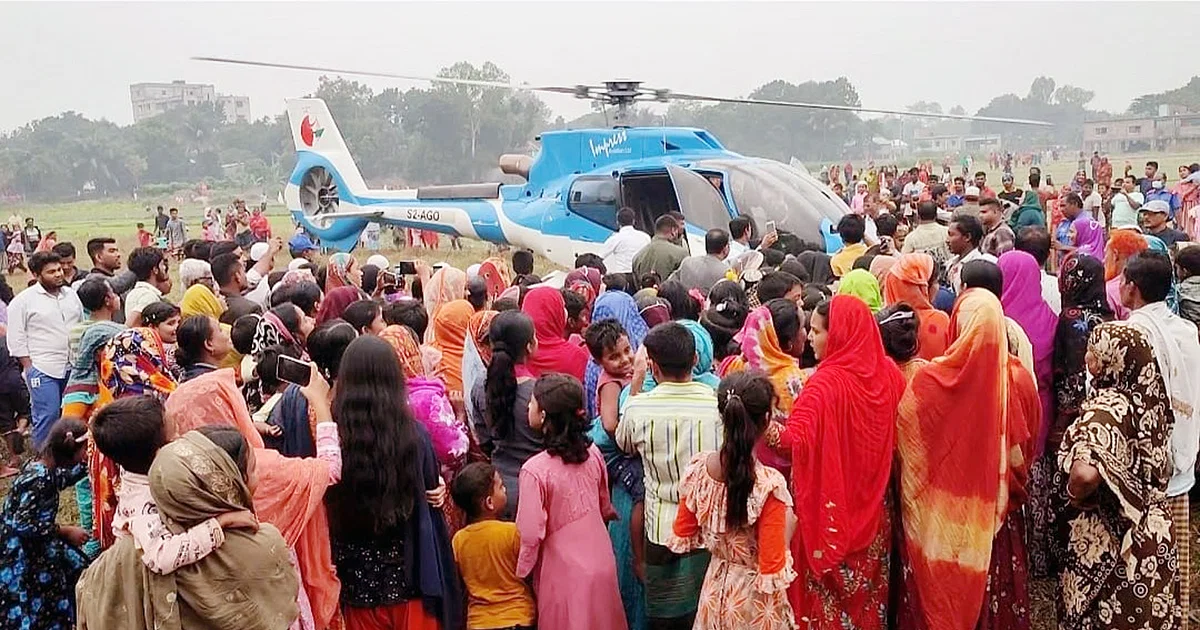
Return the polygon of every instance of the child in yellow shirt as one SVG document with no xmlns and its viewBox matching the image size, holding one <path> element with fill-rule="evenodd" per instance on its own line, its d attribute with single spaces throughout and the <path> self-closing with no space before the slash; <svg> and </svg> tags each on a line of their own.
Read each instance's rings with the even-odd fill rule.
<svg viewBox="0 0 1200 630">
<path fill-rule="evenodd" d="M 454 478 L 450 489 L 453 500 L 466 514 L 469 524 L 457 532 L 452 541 L 454 556 L 468 593 L 467 629 L 472 630 L 488 630 L 533 628 L 536 616 L 536 604 L 530 586 L 515 575 L 520 545 L 520 537 L 515 523 L 500 521 L 499 516 L 506 508 L 507 494 L 501 478 L 492 465 L 478 461 L 467 466 Z"/>
</svg>

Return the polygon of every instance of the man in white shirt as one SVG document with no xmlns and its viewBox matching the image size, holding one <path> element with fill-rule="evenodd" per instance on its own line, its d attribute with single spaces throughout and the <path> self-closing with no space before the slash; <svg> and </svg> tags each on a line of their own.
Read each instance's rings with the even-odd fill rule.
<svg viewBox="0 0 1200 630">
<path fill-rule="evenodd" d="M 138 327 L 142 325 L 141 310 L 150 304 L 161 300 L 163 295 L 171 291 L 172 281 L 169 274 L 168 263 L 161 250 L 153 247 L 140 247 L 131 252 L 127 265 L 137 278 L 137 282 L 125 297 L 125 319 L 128 327 Z"/>
<path fill-rule="evenodd" d="M 918 199 L 926 188 L 926 184 L 919 180 L 919 168 L 913 167 L 909 172 L 910 181 L 903 186 L 902 193 L 902 197 L 909 199 Z"/>
<path fill-rule="evenodd" d="M 1195 325 L 1173 313 L 1165 301 L 1172 284 L 1172 262 L 1166 254 L 1148 251 L 1133 256 L 1126 263 L 1120 286 L 1121 304 L 1132 310 L 1127 323 L 1142 331 L 1153 348 L 1174 417 L 1171 439 L 1173 474 L 1167 486 L 1166 493 L 1172 517 L 1173 531 L 1177 540 L 1190 541 L 1189 516 L 1189 492 L 1195 484 L 1195 466 L 1200 445 L 1200 343 Z M 1186 558 L 1179 563 L 1181 583 L 1191 583 Z M 1182 609 L 1189 610 L 1189 589 L 1180 589 Z"/>
<path fill-rule="evenodd" d="M 628 207 L 622 207 L 617 214 L 617 221 L 620 229 L 608 238 L 604 243 L 598 255 L 602 258 L 606 269 L 608 273 L 631 273 L 634 258 L 639 251 L 651 242 L 651 236 L 634 227 L 635 213 L 633 209 Z"/>
<path fill-rule="evenodd" d="M 1111 219 L 1113 228 L 1138 228 L 1138 210 L 1145 201 L 1144 195 L 1136 189 L 1136 182 L 1132 176 L 1127 176 L 1121 183 L 1122 189 L 1114 191 L 1111 201 Z"/>
<path fill-rule="evenodd" d="M 1103 203 L 1103 197 L 1095 189 L 1094 181 L 1090 179 L 1086 179 L 1082 185 L 1081 198 L 1083 202 L 1082 209 L 1090 213 L 1093 218 L 1103 227 L 1106 225 L 1106 218 L 1102 209 Z"/>
<path fill-rule="evenodd" d="M 955 218 L 948 227 L 946 244 L 949 251 L 953 256 L 948 262 L 948 277 L 952 288 L 956 294 L 961 294 L 963 290 L 961 279 L 962 266 L 969 261 L 980 259 L 995 263 L 997 258 L 981 251 L 979 245 L 984 235 L 983 227 L 979 219 L 969 215 L 964 215 Z"/>
<path fill-rule="evenodd" d="M 37 252 L 29 259 L 29 271 L 37 277 L 37 282 L 16 296 L 8 307 L 8 325 L 7 346 L 10 353 L 20 363 L 30 393 L 32 429 L 35 449 L 40 449 L 59 415 L 63 392 L 69 375 L 71 362 L 69 338 L 70 329 L 83 320 L 83 308 L 76 294 L 65 282 L 59 256 L 51 252 Z"/>
</svg>

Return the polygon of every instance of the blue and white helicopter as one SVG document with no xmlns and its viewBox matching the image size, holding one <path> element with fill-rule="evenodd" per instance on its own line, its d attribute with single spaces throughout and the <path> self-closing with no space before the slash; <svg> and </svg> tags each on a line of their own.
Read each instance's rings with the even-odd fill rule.
<svg viewBox="0 0 1200 630">
<path fill-rule="evenodd" d="M 670 127 L 627 127 L 619 125 L 633 102 L 683 100 L 753 104 L 1040 125 L 1048 123 L 1027 120 L 918 113 L 822 104 L 701 96 L 644 88 L 637 81 L 611 81 L 602 86 L 542 87 L 482 81 L 424 77 L 207 57 L 196 60 L 276 68 L 542 92 L 565 93 L 615 106 L 617 125 L 611 129 L 544 131 L 536 156 L 504 155 L 498 160 L 501 172 L 525 178 L 525 184 L 487 183 L 429 186 L 406 190 L 373 190 L 366 185 L 324 101 L 317 99 L 287 100 L 287 109 L 298 160 L 284 192 L 284 200 L 296 221 L 332 248 L 350 251 L 369 222 L 436 232 L 527 248 L 569 268 L 580 253 L 596 251 L 617 228 L 616 213 L 623 206 L 635 210 L 635 226 L 651 234 L 657 216 L 676 210 L 684 214 L 688 244 L 693 252 L 703 252 L 704 233 L 713 227 L 727 228 L 731 218 L 747 214 L 760 229 L 768 225 L 834 252 L 842 245 L 833 226 L 850 209 L 830 189 L 805 171 L 770 159 L 747 157 L 726 149 L 715 136 L 702 129 Z"/>
</svg>

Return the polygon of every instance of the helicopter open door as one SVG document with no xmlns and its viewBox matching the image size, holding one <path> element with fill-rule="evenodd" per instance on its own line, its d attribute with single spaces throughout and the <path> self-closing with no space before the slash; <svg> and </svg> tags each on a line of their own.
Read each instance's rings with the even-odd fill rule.
<svg viewBox="0 0 1200 630">
<path fill-rule="evenodd" d="M 693 255 L 705 252 L 704 234 L 708 229 L 719 228 L 727 230 L 731 215 L 720 193 L 708 179 L 690 170 L 669 163 L 666 167 L 674 188 L 680 209 L 689 227 L 686 240 Z"/>
</svg>

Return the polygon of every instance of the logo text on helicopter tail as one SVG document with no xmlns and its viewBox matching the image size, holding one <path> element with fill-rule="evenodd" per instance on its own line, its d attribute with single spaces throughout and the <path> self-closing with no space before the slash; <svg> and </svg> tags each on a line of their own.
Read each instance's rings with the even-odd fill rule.
<svg viewBox="0 0 1200 630">
<path fill-rule="evenodd" d="M 597 144 L 593 140 L 589 140 L 589 146 L 594 158 L 603 153 L 606 157 L 610 157 L 611 153 L 628 153 L 632 151 L 629 147 L 622 148 L 619 146 L 627 141 L 627 131 L 623 129 L 617 131 L 601 142 Z"/>
</svg>

